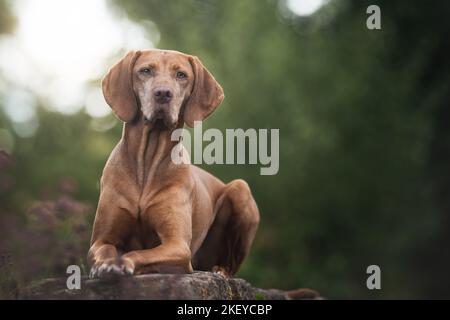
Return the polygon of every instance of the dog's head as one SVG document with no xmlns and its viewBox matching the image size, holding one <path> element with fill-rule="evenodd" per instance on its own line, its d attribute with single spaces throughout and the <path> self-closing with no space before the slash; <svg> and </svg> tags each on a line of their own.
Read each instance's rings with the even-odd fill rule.
<svg viewBox="0 0 450 320">
<path fill-rule="evenodd" d="M 113 110 L 117 117 L 123 121 L 131 123 L 142 116 L 148 123 L 154 123 L 160 119 L 167 128 L 174 128 L 182 119 L 188 126 L 193 127 L 195 121 L 202 121 L 212 113 L 220 104 L 224 97 L 222 88 L 197 57 L 174 51 L 156 50 L 134 51 L 130 52 L 110 69 L 102 82 L 103 93 L 106 101 Z"/>
</svg>

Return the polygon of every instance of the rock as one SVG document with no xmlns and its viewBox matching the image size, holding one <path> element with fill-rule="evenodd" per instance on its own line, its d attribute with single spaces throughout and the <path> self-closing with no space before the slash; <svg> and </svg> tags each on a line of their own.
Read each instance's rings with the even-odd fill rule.
<svg viewBox="0 0 450 320">
<path fill-rule="evenodd" d="M 245 300 L 249 299 L 264 300 L 311 299 L 316 299 L 320 297 L 315 291 L 307 289 L 301 289 L 290 291 L 284 291 L 273 289 L 266 290 L 252 287 L 249 283 L 242 279 L 236 278 L 226 278 L 216 273 L 204 272 L 195 272 L 191 274 L 151 274 L 107 280 L 93 280 L 83 277 L 81 283 L 81 289 L 67 290 L 66 278 L 47 279 L 23 289 L 19 294 L 19 299 L 28 299 L 47 300 L 58 299 L 62 300 L 83 299 L 93 300 L 136 299 L 163 299 L 210 300 L 214 299 L 225 300 Z"/>
</svg>

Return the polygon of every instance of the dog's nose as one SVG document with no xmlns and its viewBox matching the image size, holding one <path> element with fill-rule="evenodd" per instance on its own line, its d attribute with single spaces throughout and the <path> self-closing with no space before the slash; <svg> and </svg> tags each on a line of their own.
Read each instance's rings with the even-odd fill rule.
<svg viewBox="0 0 450 320">
<path fill-rule="evenodd" d="M 172 91 L 170 89 L 166 88 L 157 88 L 154 92 L 154 96 L 157 102 L 160 103 L 166 103 L 170 101 L 172 99 L 173 95 Z"/>
</svg>

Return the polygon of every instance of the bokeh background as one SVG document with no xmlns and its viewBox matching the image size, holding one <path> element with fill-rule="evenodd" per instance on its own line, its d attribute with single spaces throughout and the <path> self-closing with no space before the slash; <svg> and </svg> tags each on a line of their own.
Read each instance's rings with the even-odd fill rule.
<svg viewBox="0 0 450 320">
<path fill-rule="evenodd" d="M 114 118 L 102 98 L 99 82 L 108 67 L 129 49 L 157 47 L 197 54 L 222 85 L 226 94 L 225 102 L 205 124 L 203 128 L 280 128 L 280 170 L 276 176 L 259 176 L 259 165 L 203 166 L 225 181 L 243 177 L 249 182 L 260 208 L 262 220 L 253 249 L 239 274 L 256 286 L 286 289 L 309 286 L 330 298 L 450 298 L 450 66 L 450 2 L 330 0 L 192 0 L 167 1 L 147 0 L 20 0 L 16 1 L 0 0 L 0 197 L 0 298 L 14 298 L 21 287 L 45 277 L 64 276 L 68 264 L 84 265 L 99 189 L 98 181 L 105 161 L 121 134 L 121 123 Z M 382 290 L 369 291 L 366 287 L 366 267 L 372 264 L 380 265 L 382 273 Z M 366 8 L 371 3 L 381 7 L 382 30 L 368 30 Z"/>
</svg>

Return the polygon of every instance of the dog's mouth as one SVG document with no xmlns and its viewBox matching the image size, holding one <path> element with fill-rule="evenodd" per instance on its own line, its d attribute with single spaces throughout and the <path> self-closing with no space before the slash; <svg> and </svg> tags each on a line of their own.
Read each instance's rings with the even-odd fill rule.
<svg viewBox="0 0 450 320">
<path fill-rule="evenodd" d="M 157 130 L 166 130 L 171 127 L 169 126 L 168 126 L 164 120 L 164 119 L 160 118 L 162 119 L 155 119 L 152 123 L 152 127 Z"/>
<path fill-rule="evenodd" d="M 175 124 L 172 122 L 170 118 L 164 110 L 158 109 L 160 110 L 155 110 L 150 117 L 147 117 L 144 113 L 144 121 L 146 125 L 152 125 L 157 128 L 164 128 L 169 129 L 173 128 Z"/>
</svg>

